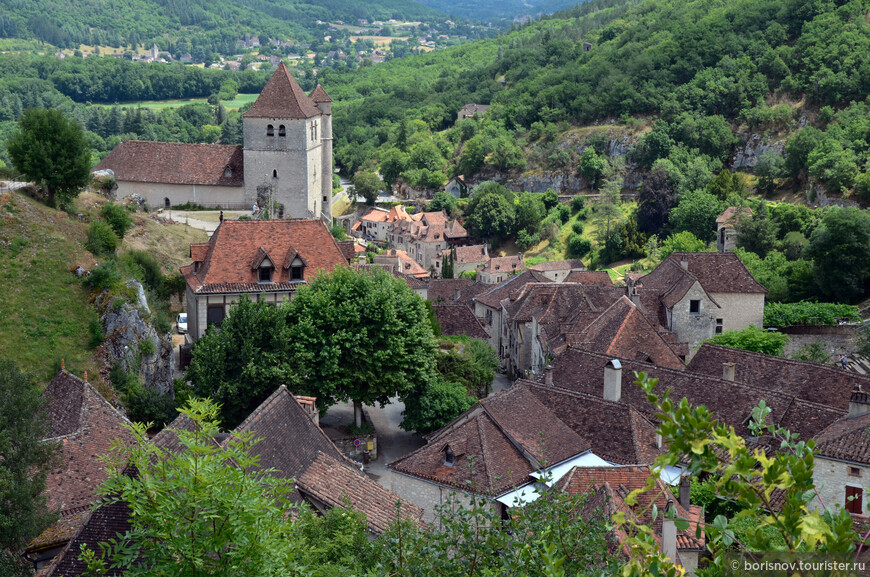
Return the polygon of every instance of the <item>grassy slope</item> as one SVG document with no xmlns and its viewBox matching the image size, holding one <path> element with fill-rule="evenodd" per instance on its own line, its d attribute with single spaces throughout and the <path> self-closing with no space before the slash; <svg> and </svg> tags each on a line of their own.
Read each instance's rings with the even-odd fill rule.
<svg viewBox="0 0 870 577">
<path fill-rule="evenodd" d="M 128 102 L 117 105 L 122 108 L 130 108 L 139 107 L 158 110 L 168 108 L 177 108 L 189 104 L 193 104 L 203 102 L 207 102 L 207 98 L 194 98 L 192 99 L 178 99 L 154 101 L 144 101 Z M 227 110 L 237 110 L 245 105 L 254 102 L 259 94 L 238 94 L 233 100 L 227 101 L 222 101 L 222 103 Z M 115 104 L 99 104 L 95 105 L 110 108 Z"/>
<path fill-rule="evenodd" d="M 87 267 L 93 266 L 94 258 L 82 246 L 86 237 L 86 226 L 63 213 L 48 208 L 20 194 L 0 194 L 0 326 L 0 355 L 14 359 L 22 370 L 34 372 L 39 381 L 47 382 L 59 367 L 60 360 L 65 358 L 67 368 L 79 374 L 86 370 L 96 375 L 96 365 L 88 345 L 89 338 L 88 323 L 97 317 L 88 300 L 88 295 L 70 269 L 80 263 Z"/>
</svg>

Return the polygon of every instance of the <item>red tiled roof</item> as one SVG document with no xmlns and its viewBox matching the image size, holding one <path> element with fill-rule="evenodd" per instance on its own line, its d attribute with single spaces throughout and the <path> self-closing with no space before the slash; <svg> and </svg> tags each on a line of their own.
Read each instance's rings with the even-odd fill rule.
<svg viewBox="0 0 870 577">
<path fill-rule="evenodd" d="M 534 271 L 526 271 L 514 276 L 490 289 L 474 297 L 473 300 L 491 308 L 500 308 L 502 299 L 509 298 L 510 294 L 520 290 L 528 283 L 534 282 L 539 283 L 549 283 L 554 282 L 542 274 Z"/>
<path fill-rule="evenodd" d="M 813 402 L 830 406 L 847 411 L 852 392 L 857 388 L 870 392 L 870 377 L 839 368 L 746 351 L 705 343 L 699 349 L 688 365 L 689 370 L 716 377 L 723 377 L 723 363 L 734 363 L 735 380 L 763 389 L 774 390 Z"/>
<path fill-rule="evenodd" d="M 746 216 L 753 217 L 753 211 L 748 207 L 731 207 L 725 208 L 725 210 L 716 220 L 717 224 L 733 224 L 734 221 L 742 216 Z"/>
<path fill-rule="evenodd" d="M 389 249 L 381 255 L 374 256 L 376 263 L 383 258 L 394 259 L 398 259 L 402 273 L 417 278 L 429 278 L 429 273 L 423 267 L 407 254 L 407 252 L 399 249 Z"/>
<path fill-rule="evenodd" d="M 338 241 L 337 243 L 342 253 L 346 259 L 349 264 L 354 261 L 357 254 L 356 245 L 355 241 L 351 240 L 345 241 Z"/>
<path fill-rule="evenodd" d="M 347 260 L 332 235 L 320 219 L 288 219 L 259 221 L 225 220 L 215 231 L 208 244 L 208 251 L 198 272 L 194 273 L 190 266 L 181 269 L 189 286 L 197 293 L 244 292 L 271 292 L 293 290 L 300 281 L 291 281 L 287 258 L 298 255 L 305 263 L 303 279 L 308 281 L 320 270 L 330 271 L 338 266 L 347 264 Z M 273 273 L 274 283 L 258 283 L 258 271 L 251 267 L 251 263 L 261 248 L 270 255 L 276 268 Z"/>
<path fill-rule="evenodd" d="M 319 83 L 308 97 L 315 103 L 331 103 L 332 99 L 328 95 L 323 87 Z"/>
<path fill-rule="evenodd" d="M 357 470 L 351 469 L 346 462 L 340 461 L 322 452 L 318 452 L 315 459 L 295 481 L 298 489 L 331 507 L 344 507 L 348 504 L 354 509 L 365 513 L 370 530 L 376 534 L 383 534 L 397 518 L 395 503 L 400 500 L 396 495 Z M 420 522 L 423 515 L 423 509 L 407 501 L 401 501 L 399 514 L 403 519 Z"/>
<path fill-rule="evenodd" d="M 607 286 L 613 284 L 608 273 L 605 271 L 573 271 L 562 281 L 565 283 L 574 283 L 592 285 L 600 285 Z"/>
<path fill-rule="evenodd" d="M 489 339 L 489 334 L 470 308 L 463 304 L 441 304 L 433 306 L 434 313 L 441 327 L 441 331 L 443 335 L 466 335 L 473 338 Z"/>
<path fill-rule="evenodd" d="M 282 61 L 278 66 L 276 70 L 250 109 L 242 115 L 247 118 L 305 119 L 321 115 L 320 111 L 312 100 L 301 88 Z"/>
<path fill-rule="evenodd" d="M 757 282 L 735 253 L 703 252 L 701 253 L 673 253 L 667 257 L 678 265 L 685 258 L 688 262 L 688 272 L 695 276 L 707 293 L 768 293 L 767 289 Z"/>
<path fill-rule="evenodd" d="M 470 279 L 433 279 L 429 281 L 427 299 L 434 303 L 443 302 L 447 303 L 464 304 L 473 308 L 473 299 L 480 294 L 490 290 L 493 286 L 476 282 Z"/>
<path fill-rule="evenodd" d="M 526 268 L 522 255 L 517 255 L 515 256 L 509 256 L 492 258 L 483 265 L 482 270 L 487 273 L 510 272 L 517 272 L 524 271 Z"/>
<path fill-rule="evenodd" d="M 118 181 L 239 187 L 244 185 L 243 146 L 208 144 L 189 144 L 130 140 L 122 142 L 111 151 L 93 170 L 111 169 Z"/>
<path fill-rule="evenodd" d="M 486 261 L 489 259 L 487 247 L 484 243 L 479 245 L 457 246 L 452 249 L 454 252 L 454 264 L 460 264 L 481 263 Z"/>
<path fill-rule="evenodd" d="M 208 242 L 204 243 L 191 243 L 190 248 L 189 255 L 194 262 L 203 262 L 208 252 L 209 244 Z"/>
<path fill-rule="evenodd" d="M 870 435 L 867 430 L 870 426 L 870 413 L 854 417 L 846 417 L 833 423 L 816 436 L 818 456 L 848 461 L 865 465 L 870 464 Z"/>
</svg>

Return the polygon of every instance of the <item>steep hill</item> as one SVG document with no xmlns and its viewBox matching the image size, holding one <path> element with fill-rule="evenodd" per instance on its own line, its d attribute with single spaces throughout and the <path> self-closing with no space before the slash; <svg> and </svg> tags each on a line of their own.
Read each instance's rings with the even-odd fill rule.
<svg viewBox="0 0 870 577">
<path fill-rule="evenodd" d="M 216 52 L 222 47 L 232 47 L 237 39 L 248 33 L 266 39 L 273 37 L 304 42 L 310 40 L 315 29 L 327 27 L 316 23 L 338 20 L 354 22 L 358 19 L 379 20 L 415 20 L 435 17 L 439 12 L 410 0 L 374 0 L 363 2 L 343 0 L 110 0 L 14 0 L 0 4 L 0 38 L 35 38 L 60 47 L 76 47 L 80 44 L 119 46 L 156 41 L 165 49 L 168 42 L 186 41 L 195 46 L 211 47 Z"/>
<path fill-rule="evenodd" d="M 515 17 L 530 16 L 534 17 L 567 9 L 582 3 L 584 0 L 461 0 L 457 1 L 439 0 L 419 0 L 420 3 L 445 13 L 469 19 L 486 20 L 511 19 Z"/>
</svg>

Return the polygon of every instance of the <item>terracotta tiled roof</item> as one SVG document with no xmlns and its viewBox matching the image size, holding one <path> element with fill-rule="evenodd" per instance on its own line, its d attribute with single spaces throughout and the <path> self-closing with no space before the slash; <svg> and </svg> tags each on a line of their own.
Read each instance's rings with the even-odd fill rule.
<svg viewBox="0 0 870 577">
<path fill-rule="evenodd" d="M 652 407 L 641 388 L 635 384 L 634 372 L 643 372 L 660 380 L 655 390 L 660 395 L 670 387 L 672 399 L 676 401 L 686 397 L 692 405 L 704 405 L 721 421 L 734 427 L 740 435 L 749 436 L 748 423 L 753 409 L 763 399 L 771 409 L 774 422 L 800 435 L 805 439 L 813 437 L 845 414 L 844 410 L 811 402 L 782 393 L 684 370 L 680 371 L 628 359 L 620 359 L 622 366 L 621 402 L 629 405 L 652 419 Z M 603 378 L 605 365 L 614 357 L 570 348 L 553 361 L 553 382 L 559 387 L 603 398 Z"/>
<path fill-rule="evenodd" d="M 695 276 L 707 293 L 767 293 L 767 289 L 755 280 L 735 253 L 704 252 L 702 253 L 672 253 L 667 259 L 680 266 L 681 261 L 685 259 L 688 263 L 688 272 Z M 655 271 L 640 279 L 643 284 Z"/>
<path fill-rule="evenodd" d="M 625 503 L 625 499 L 632 491 L 645 488 L 651 473 L 649 466 L 620 466 L 618 467 L 575 467 L 556 484 L 559 489 L 570 494 L 584 494 L 591 490 L 599 490 L 605 487 L 611 501 L 607 506 L 612 510 L 623 510 L 632 513 L 637 521 L 653 528 L 657 538 L 661 538 L 663 516 L 668 500 L 672 500 L 678 517 L 690 520 L 690 527 L 686 530 L 677 532 L 677 549 L 699 550 L 704 548 L 703 531 L 701 540 L 695 537 L 697 525 L 701 520 L 701 507 L 691 506 L 688 511 L 673 497 L 670 491 L 658 477 L 655 481 L 655 488 L 639 495 L 635 506 L 629 508 Z M 653 520 L 651 504 L 655 503 L 660 514 Z"/>
<path fill-rule="evenodd" d="M 269 292 L 293 290 L 300 281 L 291 281 L 287 258 L 290 254 L 299 255 L 305 264 L 303 275 L 304 280 L 309 280 L 320 270 L 330 271 L 337 266 L 347 264 L 347 260 L 332 235 L 320 219 L 288 219 L 259 221 L 225 220 L 215 231 L 208 244 L 208 251 L 198 272 L 194 273 L 192 267 L 182 267 L 182 273 L 193 291 L 199 293 L 232 292 Z M 261 248 L 271 256 L 276 267 L 273 273 L 274 283 L 258 283 L 258 271 L 251 267 L 251 263 Z"/>
<path fill-rule="evenodd" d="M 190 246 L 189 257 L 195 262 L 203 262 L 205 258 L 208 253 L 209 243 L 205 242 L 206 243 L 192 243 Z"/>
<path fill-rule="evenodd" d="M 531 476 L 535 469 L 517 448 L 499 429 L 490 417 L 483 410 L 475 411 L 463 422 L 448 430 L 442 429 L 437 439 L 388 465 L 394 471 L 432 481 L 477 494 L 499 495 L 510 489 L 533 480 Z M 455 465 L 445 465 L 445 449 L 449 445 L 455 454 Z"/>
<path fill-rule="evenodd" d="M 130 140 L 122 142 L 111 151 L 93 170 L 112 169 L 115 180 L 135 182 L 240 187 L 244 185 L 243 146 L 208 144 L 189 144 Z"/>
<path fill-rule="evenodd" d="M 319 451 L 317 457 L 295 481 L 298 489 L 331 507 L 345 507 L 347 502 L 353 509 L 363 512 L 366 516 L 369 528 L 376 534 L 383 534 L 396 519 L 396 502 L 401 500 L 395 495 L 357 470 L 351 469 L 346 462 L 342 462 Z M 401 501 L 400 516 L 405 519 L 420 522 L 423 512 L 421 508 L 406 501 Z"/>
<path fill-rule="evenodd" d="M 479 320 L 468 306 L 461 304 L 442 304 L 433 306 L 435 315 L 441 326 L 442 335 L 466 335 L 473 338 L 489 339 L 489 334 Z"/>
<path fill-rule="evenodd" d="M 729 224 L 733 225 L 736 220 L 742 216 L 746 216 L 753 217 L 753 211 L 748 207 L 732 207 L 725 208 L 725 210 L 716 220 L 717 224 Z"/>
<path fill-rule="evenodd" d="M 527 267 L 531 270 L 542 272 L 546 271 L 575 270 L 578 272 L 585 271 L 585 266 L 581 260 L 577 259 L 573 260 L 549 261 Z"/>
<path fill-rule="evenodd" d="M 525 271 L 520 274 L 513 276 L 507 280 L 474 297 L 473 301 L 495 309 L 500 308 L 502 299 L 508 298 L 510 294 L 520 290 L 528 283 L 532 282 L 541 283 L 539 282 L 549 283 L 553 282 L 542 274 L 534 271 Z"/>
<path fill-rule="evenodd" d="M 457 246 L 452 249 L 454 252 L 454 263 L 457 264 L 483 263 L 489 259 L 487 246 L 484 243 L 479 245 Z"/>
<path fill-rule="evenodd" d="M 315 103 L 328 103 L 332 102 L 332 100 L 320 84 L 318 84 L 308 97 Z"/>
<path fill-rule="evenodd" d="M 491 290 L 492 286 L 476 282 L 470 279 L 432 279 L 429 282 L 428 294 L 427 299 L 435 303 L 442 302 L 447 303 L 464 304 L 473 308 L 473 299 L 481 293 Z"/>
<path fill-rule="evenodd" d="M 657 365 L 680 370 L 684 369 L 684 364 L 640 311 L 638 307 L 625 296 L 621 297 L 579 333 L 568 333 L 565 338 L 568 346 L 594 351 L 621 358 L 628 358 L 651 362 Z"/>
<path fill-rule="evenodd" d="M 347 241 L 338 241 L 337 243 L 342 253 L 349 264 L 355 260 L 357 252 L 356 249 L 356 244 L 352 239 Z"/>
<path fill-rule="evenodd" d="M 564 280 L 565 283 L 575 283 L 591 285 L 602 285 L 607 286 L 613 284 L 608 273 L 605 271 L 572 271 Z"/>
<path fill-rule="evenodd" d="M 482 266 L 482 271 L 488 273 L 497 273 L 502 272 L 511 273 L 524 271 L 526 268 L 522 255 L 517 255 L 515 256 L 509 256 L 492 258 Z"/>
<path fill-rule="evenodd" d="M 734 363 L 735 380 L 763 389 L 776 391 L 810 401 L 848 411 L 850 396 L 856 387 L 870 392 L 870 377 L 842 369 L 814 363 L 799 361 L 705 343 L 700 348 L 688 365 L 689 370 L 717 377 L 723 376 L 723 363 Z"/>
<path fill-rule="evenodd" d="M 361 221 L 382 222 L 387 222 L 387 220 L 390 212 L 380 208 L 374 207 L 367 213 L 361 217 Z"/>
<path fill-rule="evenodd" d="M 178 453 L 182 451 L 184 447 L 180 441 L 176 432 L 181 430 L 193 432 L 197 425 L 191 418 L 184 414 L 179 414 L 175 419 L 151 439 L 152 444 L 166 451 L 173 453 Z"/>
<path fill-rule="evenodd" d="M 870 464 L 870 425 L 870 413 L 854 417 L 847 417 L 833 423 L 818 435 L 816 436 L 817 446 L 817 452 L 819 456 L 843 460 L 866 465 Z"/>
<path fill-rule="evenodd" d="M 34 542 L 45 545 L 61 543 L 72 535 L 78 527 L 75 522 L 83 522 L 85 518 L 79 515 L 96 500 L 95 491 L 107 477 L 107 465 L 99 459 L 110 453 L 114 441 L 133 442 L 132 434 L 124 427 L 130 422 L 113 407 L 88 383 L 64 370 L 57 375 L 42 393 L 47 402 L 46 411 L 49 427 L 47 440 L 60 443 L 62 459 L 60 467 L 50 472 L 46 480 L 46 494 L 48 508 L 60 511 L 61 519 Z"/>
<path fill-rule="evenodd" d="M 312 100 L 301 88 L 282 61 L 250 109 L 242 115 L 246 118 L 304 119 L 321 115 L 320 111 Z"/>
<path fill-rule="evenodd" d="M 376 263 L 381 259 L 385 258 L 394 260 L 398 259 L 402 273 L 417 278 L 429 278 L 429 273 L 423 267 L 407 254 L 407 252 L 399 249 L 389 249 L 382 254 L 374 256 Z"/>
</svg>

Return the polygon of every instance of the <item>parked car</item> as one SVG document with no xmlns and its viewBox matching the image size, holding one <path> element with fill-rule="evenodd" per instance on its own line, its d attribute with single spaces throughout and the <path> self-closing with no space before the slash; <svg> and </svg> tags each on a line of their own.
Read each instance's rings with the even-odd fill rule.
<svg viewBox="0 0 870 577">
<path fill-rule="evenodd" d="M 187 313 L 179 313 L 176 320 L 176 327 L 179 334 L 187 333 L 188 328 L 187 327 Z"/>
</svg>

